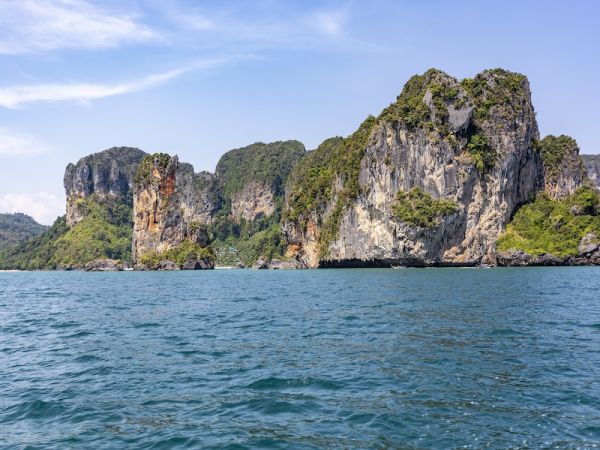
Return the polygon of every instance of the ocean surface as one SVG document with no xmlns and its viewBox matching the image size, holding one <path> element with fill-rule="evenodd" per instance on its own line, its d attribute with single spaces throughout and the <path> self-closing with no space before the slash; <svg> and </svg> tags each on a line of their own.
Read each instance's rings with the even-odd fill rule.
<svg viewBox="0 0 600 450">
<path fill-rule="evenodd" d="M 241 270 L 147 273 L 88 273 L 74 272 L 0 273 L 0 449 L 195 448 L 402 448 L 406 449 L 497 448 L 597 448 L 600 444 L 600 268 L 545 268 L 264 271 Z"/>
</svg>

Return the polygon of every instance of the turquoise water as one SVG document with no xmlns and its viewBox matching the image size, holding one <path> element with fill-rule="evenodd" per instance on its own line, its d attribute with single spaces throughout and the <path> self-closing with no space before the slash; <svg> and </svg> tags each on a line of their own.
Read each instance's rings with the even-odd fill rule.
<svg viewBox="0 0 600 450">
<path fill-rule="evenodd" d="M 0 273 L 0 448 L 427 448 L 594 448 L 600 440 L 600 268 L 508 268 L 504 269 L 446 269 L 274 271 L 220 271 L 164 273 Z"/>
</svg>

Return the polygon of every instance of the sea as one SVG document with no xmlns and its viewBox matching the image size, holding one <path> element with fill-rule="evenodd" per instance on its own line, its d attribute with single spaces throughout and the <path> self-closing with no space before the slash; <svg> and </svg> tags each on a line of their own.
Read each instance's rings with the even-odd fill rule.
<svg viewBox="0 0 600 450">
<path fill-rule="evenodd" d="M 266 449 L 482 449 L 583 449 L 600 447 L 600 268 L 586 267 L 521 268 L 343 269 L 280 271 L 239 270 L 95 273 L 75 272 L 0 272 L 0 449 Z"/>
</svg>

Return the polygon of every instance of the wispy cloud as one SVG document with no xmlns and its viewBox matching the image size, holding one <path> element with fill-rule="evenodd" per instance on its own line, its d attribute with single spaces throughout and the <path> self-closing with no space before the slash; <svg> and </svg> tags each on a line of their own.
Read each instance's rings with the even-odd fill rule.
<svg viewBox="0 0 600 450">
<path fill-rule="evenodd" d="M 116 14 L 101 9 L 84 0 L 0 0 L 0 54 L 15 54 L 64 48 L 93 49 L 114 47 L 124 43 L 138 43 L 161 39 L 158 33 L 146 26 L 137 22 L 134 18 L 122 12 Z"/>
<path fill-rule="evenodd" d="M 31 103 L 48 102 L 58 102 L 71 101 L 85 104 L 98 99 L 140 91 L 151 88 L 157 85 L 167 82 L 188 72 L 211 68 L 240 57 L 240 56 L 217 59 L 203 60 L 167 71 L 142 77 L 136 80 L 121 83 L 111 84 L 76 83 L 27 85 L 0 87 L 0 106 L 11 109 L 15 109 Z"/>
<path fill-rule="evenodd" d="M 0 212 L 13 213 L 20 212 L 29 215 L 40 223 L 47 225 L 52 224 L 57 217 L 65 214 L 65 200 L 56 195 L 46 192 L 38 192 L 36 193 L 14 193 L 0 194 Z"/>
<path fill-rule="evenodd" d="M 345 11 L 339 10 L 335 10 L 333 11 L 319 11 L 313 14 L 311 18 L 311 22 L 316 29 L 322 33 L 331 36 L 338 36 L 342 35 L 344 24 L 346 20 L 346 15 Z"/>
<path fill-rule="evenodd" d="M 0 127 L 0 157 L 19 157 L 35 155 L 45 152 L 47 148 L 45 145 L 32 136 L 17 130 L 13 130 L 5 127 Z"/>
</svg>

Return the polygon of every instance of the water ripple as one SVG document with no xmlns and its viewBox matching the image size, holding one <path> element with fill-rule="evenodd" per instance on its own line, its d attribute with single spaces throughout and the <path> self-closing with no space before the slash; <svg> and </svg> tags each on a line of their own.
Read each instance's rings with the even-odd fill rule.
<svg viewBox="0 0 600 450">
<path fill-rule="evenodd" d="M 597 448 L 600 440 L 600 310 L 597 296 L 600 286 L 600 267 L 469 270 L 453 269 L 423 270 L 223 271 L 166 273 L 0 273 L 0 449 L 83 448 L 128 448 L 151 449 L 190 448 L 302 448 Z"/>
</svg>

